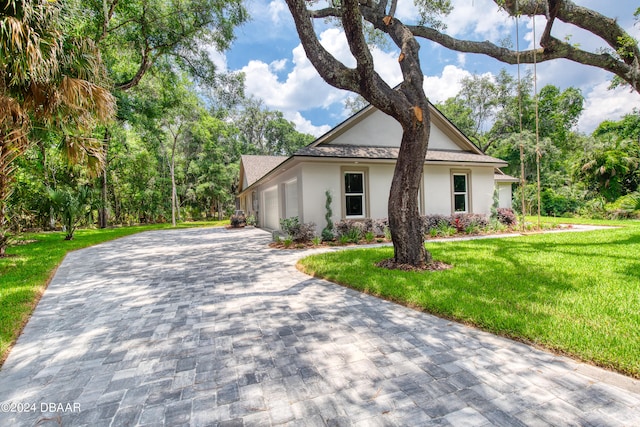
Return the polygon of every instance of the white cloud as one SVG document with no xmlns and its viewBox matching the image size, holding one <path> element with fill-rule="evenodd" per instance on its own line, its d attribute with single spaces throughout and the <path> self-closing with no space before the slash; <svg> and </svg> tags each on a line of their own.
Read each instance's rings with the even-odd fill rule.
<svg viewBox="0 0 640 427">
<path fill-rule="evenodd" d="M 449 98 L 457 95 L 461 88 L 461 84 L 460 82 L 463 78 L 471 76 L 471 73 L 468 71 L 453 65 L 447 65 L 440 76 L 425 76 L 424 85 L 424 89 L 427 96 L 432 103 L 437 103 L 442 102 Z"/>
<path fill-rule="evenodd" d="M 620 87 L 614 90 L 608 90 L 609 82 L 602 82 L 594 87 L 586 96 L 583 112 L 578 123 L 578 128 L 581 132 L 590 133 L 602 122 L 606 120 L 611 120 L 615 121 L 620 120 L 622 116 L 632 112 L 632 109 L 640 107 L 640 95 L 636 92 L 631 92 L 628 87 L 624 88 Z"/>
<path fill-rule="evenodd" d="M 281 21 L 281 15 L 288 13 L 287 5 L 281 0 L 274 0 L 269 3 L 268 8 L 269 16 L 273 24 L 279 24 Z"/>
<path fill-rule="evenodd" d="M 300 111 L 322 108 L 326 109 L 335 104 L 340 104 L 349 93 L 334 88 L 324 82 L 308 59 L 301 44 L 292 49 L 291 62 L 294 66 L 282 81 L 276 73 L 284 70 L 289 60 L 285 58 L 273 61 L 269 64 L 256 60 L 252 60 L 240 70 L 245 74 L 246 92 L 251 95 L 263 100 L 266 106 L 272 109 L 282 111 L 288 119 L 303 127 L 314 131 L 304 131 L 317 135 L 328 130 L 328 126 L 314 126 L 300 115 Z M 355 66 L 355 60 L 351 54 L 343 31 L 335 28 L 330 28 L 320 33 L 320 40 L 323 46 L 334 56 L 348 66 Z M 373 48 L 372 52 L 378 73 L 393 87 L 401 81 L 401 74 L 397 59 L 397 52 L 385 52 L 377 48 Z"/>
<path fill-rule="evenodd" d="M 271 62 L 269 65 L 269 69 L 275 72 L 278 72 L 284 70 L 289 60 L 285 59 L 279 59 L 281 60 L 276 60 Z"/>
<path fill-rule="evenodd" d="M 292 112 L 284 113 L 284 118 L 294 123 L 298 132 L 309 134 L 318 137 L 322 135 L 331 130 L 332 126 L 326 125 L 315 126 L 309 120 L 304 118 L 298 111 Z"/>
<path fill-rule="evenodd" d="M 447 33 L 453 36 L 471 36 L 477 40 L 482 40 L 487 39 L 495 42 L 505 37 L 513 34 L 514 28 L 514 20 L 505 13 L 499 10 L 494 1 L 490 0 L 454 0 L 453 3 L 454 8 L 450 15 L 444 19 L 447 26 Z"/>
</svg>

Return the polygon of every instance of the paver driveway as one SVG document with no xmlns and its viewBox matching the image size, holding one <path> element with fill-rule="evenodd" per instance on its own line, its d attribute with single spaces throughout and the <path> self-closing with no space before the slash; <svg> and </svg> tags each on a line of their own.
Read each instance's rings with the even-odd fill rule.
<svg viewBox="0 0 640 427">
<path fill-rule="evenodd" d="M 176 425 L 414 426 L 427 425 L 640 425 L 640 388 L 636 381 L 584 365 L 303 275 L 293 267 L 301 252 L 272 250 L 266 247 L 271 235 L 257 229 L 227 230 L 218 228 L 147 232 L 69 254 L 58 271 L 0 374 L 0 426 L 41 425 L 101 426 Z"/>
</svg>

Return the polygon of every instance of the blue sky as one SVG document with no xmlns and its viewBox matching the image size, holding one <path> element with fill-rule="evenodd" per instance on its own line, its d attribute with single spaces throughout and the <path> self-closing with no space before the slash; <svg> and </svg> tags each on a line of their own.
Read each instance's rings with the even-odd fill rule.
<svg viewBox="0 0 640 427">
<path fill-rule="evenodd" d="M 216 62 L 227 71 L 241 71 L 246 74 L 246 93 L 262 100 L 267 107 L 282 111 L 286 118 L 294 122 L 300 131 L 319 136 L 349 116 L 344 107 L 344 99 L 352 94 L 331 87 L 322 80 L 306 58 L 284 0 L 248 0 L 248 7 L 253 20 L 236 30 L 237 38 L 230 50 L 222 54 L 213 54 Z M 607 89 L 612 76 L 605 71 L 564 60 L 558 60 L 537 65 L 538 89 L 547 84 L 553 84 L 563 89 L 570 86 L 580 88 L 586 99 L 585 108 L 577 129 L 588 134 L 604 119 L 616 120 L 636 107 L 640 107 L 640 95 L 623 88 L 612 91 Z M 497 74 L 503 67 L 515 75 L 518 69 L 481 55 L 456 53 L 427 41 L 421 41 L 421 61 L 425 77 L 425 89 L 430 100 L 437 103 L 456 95 L 460 88 L 459 80 L 472 74 Z M 508 38 L 515 47 L 516 21 L 499 10 L 491 0 L 453 0 L 454 11 L 446 20 L 448 34 L 461 38 L 498 42 Z M 607 16 L 616 18 L 621 25 L 635 37 L 640 38 L 640 24 L 635 25 L 633 13 L 640 3 L 630 0 L 573 0 L 577 4 L 591 8 Z M 315 25 L 324 47 L 348 65 L 354 64 L 341 29 L 319 22 Z M 401 77 L 397 59 L 400 50 L 390 45 L 385 49 L 374 49 L 377 70 L 389 84 L 394 85 L 400 82 Z M 581 30 L 556 21 L 552 35 L 561 39 L 569 37 L 571 42 L 593 51 L 604 45 L 596 37 Z M 519 24 L 521 49 L 531 46 L 533 25 L 529 18 L 522 17 Z M 415 22 L 416 12 L 412 0 L 400 0 L 397 16 L 406 23 Z M 541 17 L 536 20 L 536 31 L 539 38 L 546 21 Z"/>
</svg>

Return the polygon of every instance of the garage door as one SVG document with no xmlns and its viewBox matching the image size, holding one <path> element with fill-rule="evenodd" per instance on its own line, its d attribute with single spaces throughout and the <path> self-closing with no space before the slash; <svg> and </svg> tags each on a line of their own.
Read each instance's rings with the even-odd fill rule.
<svg viewBox="0 0 640 427">
<path fill-rule="evenodd" d="M 264 210 L 264 218 L 265 224 L 263 225 L 267 228 L 275 230 L 279 229 L 278 197 L 277 187 L 275 186 L 263 192 L 264 204 L 263 202 Z"/>
</svg>

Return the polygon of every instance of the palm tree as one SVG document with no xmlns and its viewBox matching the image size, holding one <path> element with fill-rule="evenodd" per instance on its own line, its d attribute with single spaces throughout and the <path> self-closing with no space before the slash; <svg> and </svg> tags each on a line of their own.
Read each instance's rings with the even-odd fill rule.
<svg viewBox="0 0 640 427">
<path fill-rule="evenodd" d="M 71 161 L 87 163 L 96 166 L 103 161 L 100 146 L 93 138 L 81 137 L 97 124 L 107 122 L 115 113 L 115 99 L 107 88 L 106 73 L 97 50 L 89 41 L 71 37 L 62 32 L 63 24 L 72 22 L 60 2 L 45 0 L 0 0 L 0 257 L 4 256 L 8 240 L 6 204 L 12 190 L 13 161 L 25 153 L 30 144 L 29 132 L 35 125 L 62 133 L 63 149 Z"/>
<path fill-rule="evenodd" d="M 66 232 L 65 240 L 72 240 L 79 221 L 86 217 L 91 208 L 92 191 L 90 187 L 86 186 L 81 186 L 75 192 L 68 189 L 49 190 L 49 197 L 54 209 L 58 211 Z"/>
</svg>

